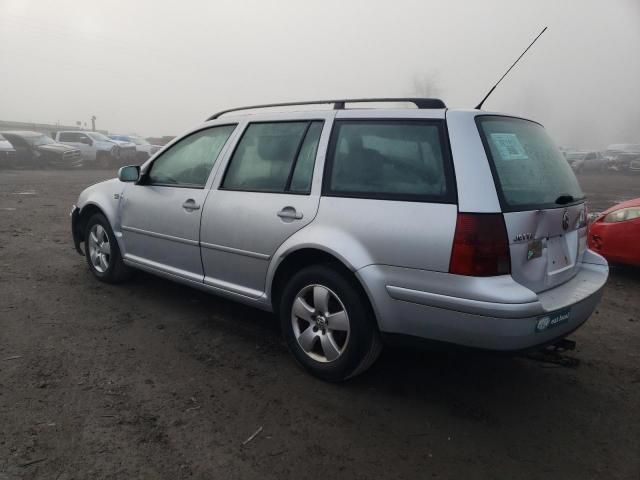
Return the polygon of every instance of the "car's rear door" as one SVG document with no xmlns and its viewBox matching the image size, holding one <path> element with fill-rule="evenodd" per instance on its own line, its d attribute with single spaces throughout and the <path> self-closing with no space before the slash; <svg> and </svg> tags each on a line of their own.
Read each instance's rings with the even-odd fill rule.
<svg viewBox="0 0 640 480">
<path fill-rule="evenodd" d="M 313 183 L 316 158 L 321 158 L 326 148 L 332 113 L 318 112 L 317 116 L 290 120 L 248 122 L 229 159 L 206 203 L 202 218 L 201 239 L 202 257 L 205 273 L 205 283 L 216 288 L 254 298 L 264 293 L 266 274 L 272 255 L 285 240 L 314 219 L 318 206 L 320 191 L 319 181 Z"/>
<path fill-rule="evenodd" d="M 363 109 L 338 111 L 332 133 L 323 180 L 323 192 L 317 222 L 356 240 L 367 253 L 367 257 L 373 264 L 443 272 L 448 271 L 457 213 L 457 194 L 443 110 L 381 110 L 374 112 Z"/>
<path fill-rule="evenodd" d="M 208 179 L 227 141 L 235 129 L 237 124 L 227 124 L 201 129 L 181 139 L 155 159 L 137 184 L 129 184 L 124 191 L 121 206 L 121 228 L 124 246 L 124 258 L 141 266 L 202 283 L 203 275 L 199 241 L 201 213 L 208 193 Z"/>
<path fill-rule="evenodd" d="M 493 115 L 482 115 L 475 118 L 490 165 L 505 220 L 510 246 L 512 275 L 515 280 L 536 292 L 544 291 L 569 280 L 576 274 L 586 247 L 587 224 L 584 196 L 573 172 L 542 126 L 534 122 L 517 118 Z"/>
</svg>

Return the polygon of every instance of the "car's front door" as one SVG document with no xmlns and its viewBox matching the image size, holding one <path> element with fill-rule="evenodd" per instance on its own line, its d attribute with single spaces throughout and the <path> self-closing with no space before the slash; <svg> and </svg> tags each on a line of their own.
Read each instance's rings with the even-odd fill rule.
<svg viewBox="0 0 640 480">
<path fill-rule="evenodd" d="M 218 189 L 212 189 L 203 214 L 201 232 L 201 250 L 205 276 L 205 284 L 256 299 L 264 292 L 266 273 L 272 256 L 280 245 L 290 236 L 313 220 L 318 209 L 320 185 L 312 182 L 316 159 L 322 156 L 327 140 L 321 142 L 324 120 L 298 120 L 285 122 L 256 122 L 248 124 L 231 157 Z"/>
<path fill-rule="evenodd" d="M 84 133 L 78 132 L 61 132 L 58 136 L 58 141 L 65 144 L 72 146 L 80 150 L 83 158 L 90 161 L 95 160 L 95 150 L 92 146 L 93 141 Z"/>
<path fill-rule="evenodd" d="M 202 283 L 203 273 L 199 243 L 200 219 L 208 192 L 207 181 L 219 155 L 236 126 L 235 124 L 210 127 L 191 134 L 180 140 L 155 159 L 138 183 L 128 185 L 123 194 L 121 220 L 125 259 L 148 268 Z"/>
</svg>

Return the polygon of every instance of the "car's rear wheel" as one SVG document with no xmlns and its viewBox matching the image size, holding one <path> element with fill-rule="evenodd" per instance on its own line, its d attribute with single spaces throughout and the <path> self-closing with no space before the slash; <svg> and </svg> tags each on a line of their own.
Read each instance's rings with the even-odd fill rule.
<svg viewBox="0 0 640 480">
<path fill-rule="evenodd" d="M 316 376 L 328 381 L 342 381 L 363 372 L 373 364 L 381 350 L 381 343 L 374 316 L 368 300 L 354 280 L 338 270 L 326 265 L 315 265 L 306 268 L 294 275 L 285 287 L 280 300 L 279 313 L 283 333 L 289 349 L 299 363 L 307 370 Z"/>
<path fill-rule="evenodd" d="M 92 273 L 100 280 L 109 283 L 119 283 L 129 278 L 131 274 L 131 270 L 123 263 L 118 244 L 114 234 L 108 221 L 104 215 L 100 213 L 96 213 L 88 220 L 84 234 L 85 254 L 88 265 Z"/>
</svg>

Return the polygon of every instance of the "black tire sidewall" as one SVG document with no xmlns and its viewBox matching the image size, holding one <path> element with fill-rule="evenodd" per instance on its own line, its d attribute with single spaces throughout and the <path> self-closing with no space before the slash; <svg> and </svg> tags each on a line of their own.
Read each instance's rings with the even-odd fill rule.
<svg viewBox="0 0 640 480">
<path fill-rule="evenodd" d="M 279 313 L 283 336 L 290 351 L 301 366 L 316 376 L 325 380 L 337 382 L 345 380 L 356 370 L 371 347 L 376 330 L 375 320 L 367 298 L 363 298 L 364 294 L 354 285 L 354 281 L 343 274 L 337 269 L 323 265 L 315 265 L 304 269 L 294 275 L 284 288 L 280 301 Z M 318 362 L 309 357 L 300 346 L 295 337 L 291 323 L 291 309 L 296 295 L 305 287 L 314 284 L 325 286 L 334 292 L 340 299 L 344 305 L 349 317 L 350 327 L 349 341 L 345 350 L 337 360 L 329 363 Z"/>
<path fill-rule="evenodd" d="M 90 270 L 98 279 L 105 281 L 113 281 L 115 277 L 116 264 L 121 261 L 120 257 L 120 253 L 116 238 L 106 217 L 100 213 L 96 213 L 90 217 L 86 225 L 84 234 L 85 244 L 85 257 Z M 109 239 L 111 249 L 111 253 L 109 261 L 109 266 L 105 272 L 100 272 L 96 270 L 91 261 L 89 250 L 89 235 L 92 227 L 97 224 L 101 225 L 105 230 Z"/>
<path fill-rule="evenodd" d="M 110 156 L 106 154 L 102 154 L 97 156 L 96 167 L 99 169 L 106 169 L 111 167 L 112 163 Z"/>
</svg>

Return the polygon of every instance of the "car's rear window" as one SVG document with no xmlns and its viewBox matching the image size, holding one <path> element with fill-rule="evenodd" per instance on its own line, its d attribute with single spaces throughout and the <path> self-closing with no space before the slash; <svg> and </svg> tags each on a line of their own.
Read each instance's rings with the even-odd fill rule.
<svg viewBox="0 0 640 480">
<path fill-rule="evenodd" d="M 570 166 L 560 151 L 554 144 L 542 126 L 534 122 L 517 118 L 497 116 L 478 116 L 477 122 L 486 152 L 490 162 L 504 209 L 511 211 L 557 207 L 562 204 L 571 203 L 570 197 L 575 201 L 581 201 L 584 197 L 577 180 Z"/>
<path fill-rule="evenodd" d="M 452 169 L 442 121 L 385 120 L 340 120 L 335 122 L 330 145 L 324 191 L 326 195 L 365 198 L 417 201 L 429 201 L 447 203 L 456 201 Z"/>
</svg>

